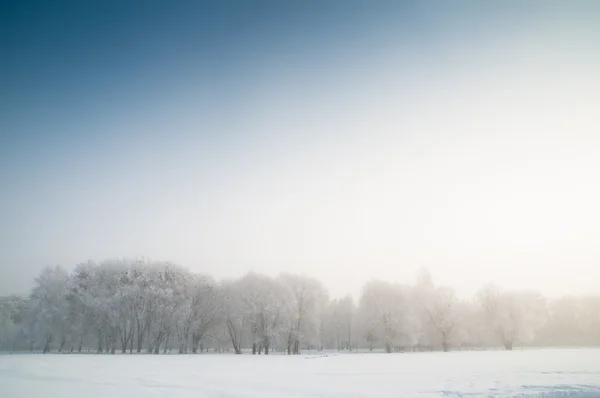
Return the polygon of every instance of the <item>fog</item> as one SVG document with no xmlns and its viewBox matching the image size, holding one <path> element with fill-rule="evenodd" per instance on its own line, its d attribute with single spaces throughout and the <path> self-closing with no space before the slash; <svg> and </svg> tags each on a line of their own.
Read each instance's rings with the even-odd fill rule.
<svg viewBox="0 0 600 398">
<path fill-rule="evenodd" d="M 597 346 L 600 342 L 600 295 L 565 296 L 558 299 L 549 299 L 534 291 L 507 289 L 491 284 L 483 285 L 472 298 L 461 299 L 453 287 L 437 284 L 427 268 L 420 269 L 413 283 L 401 284 L 382 279 L 365 280 L 359 297 L 332 298 L 322 282 L 310 276 L 283 273 L 274 278 L 254 272 L 218 282 L 210 275 L 197 274 L 171 263 L 134 259 L 80 262 L 71 273 L 60 267 L 45 268 L 36 279 L 28 297 L 6 297 L 0 300 L 0 351 L 63 352 L 130 353 L 202 353 L 205 349 L 220 353 L 267 355 L 274 351 L 296 356 L 302 352 L 318 350 L 385 352 L 473 350 L 538 346 Z"/>
<path fill-rule="evenodd" d="M 0 397 L 133 396 L 177 397 L 250 396 L 388 397 L 471 396 L 597 396 L 600 392 L 600 244 L 600 2 L 472 2 L 305 0 L 122 2 L 0 2 Z"/>
<path fill-rule="evenodd" d="M 156 25 L 144 20 L 94 18 L 93 23 L 60 27 L 46 35 L 44 18 L 28 36 L 17 35 L 25 27 L 11 24 L 6 69 L 2 74 L 3 99 L 14 98 L 1 112 L 0 209 L 0 295 L 27 294 L 44 266 L 61 265 L 70 271 L 83 261 L 141 257 L 172 262 L 218 279 L 239 277 L 252 270 L 273 277 L 283 272 L 311 275 L 324 283 L 331 297 L 360 296 L 365 283 L 373 278 L 408 285 L 422 266 L 427 267 L 440 285 L 453 286 L 460 298 L 470 298 L 488 281 L 509 289 L 532 289 L 550 297 L 595 293 L 599 277 L 600 168 L 600 57 L 596 51 L 600 37 L 593 9 L 574 5 L 567 10 L 549 6 L 508 12 L 485 7 L 427 10 L 421 8 L 364 13 L 352 7 L 339 15 L 327 10 L 292 18 L 293 11 L 277 9 L 278 23 L 265 23 L 262 30 L 248 20 L 273 21 L 250 13 L 238 18 L 250 34 L 235 30 L 235 11 L 222 11 L 224 27 L 209 25 L 207 32 L 196 30 L 194 18 L 180 20 L 172 36 L 166 33 L 173 22 Z M 149 50 L 130 38 L 116 50 L 92 30 L 114 25 L 126 37 L 148 37 L 158 44 Z M 98 50 L 98 59 L 83 54 L 87 45 Z M 307 23 L 314 27 L 313 35 L 301 36 Z"/>
</svg>

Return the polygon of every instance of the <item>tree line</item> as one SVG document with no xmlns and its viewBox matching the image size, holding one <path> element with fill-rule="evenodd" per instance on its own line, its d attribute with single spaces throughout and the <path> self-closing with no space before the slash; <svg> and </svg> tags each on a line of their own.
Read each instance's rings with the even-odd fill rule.
<svg viewBox="0 0 600 398">
<path fill-rule="evenodd" d="M 327 289 L 319 280 L 304 275 L 284 274 L 273 277 L 251 272 L 239 278 L 219 281 L 168 262 L 131 259 L 117 259 L 98 263 L 90 261 L 79 264 L 70 273 L 61 267 L 46 267 L 36 279 L 28 298 L 7 297 L 0 299 L 0 350 L 26 350 L 47 352 L 146 353 L 177 352 L 181 354 L 202 352 L 208 350 L 267 355 L 274 350 L 292 355 L 305 350 L 383 350 L 387 352 L 491 348 L 500 347 L 510 351 L 514 345 L 563 346 L 600 344 L 600 295 L 547 299 L 535 292 L 503 289 L 491 284 L 482 287 L 475 296 L 467 300 L 459 299 L 453 289 L 447 286 L 436 286 L 426 269 L 421 269 L 414 284 L 402 284 L 381 280 L 372 280 L 365 283 L 357 302 L 352 296 L 330 298 Z"/>
</svg>

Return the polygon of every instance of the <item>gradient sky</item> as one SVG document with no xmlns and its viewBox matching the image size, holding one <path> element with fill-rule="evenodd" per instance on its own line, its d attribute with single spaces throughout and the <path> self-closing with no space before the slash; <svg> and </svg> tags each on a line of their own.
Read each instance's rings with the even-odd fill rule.
<svg viewBox="0 0 600 398">
<path fill-rule="evenodd" d="M 600 2 L 509 2 L 291 1 L 196 1 L 0 2 L 0 294 L 27 292 L 42 266 L 60 264 L 68 268 L 88 259 L 142 256 L 173 261 L 217 277 L 237 276 L 251 270 L 274 275 L 286 270 L 320 277 L 334 296 L 358 292 L 364 280 L 376 277 L 412 284 L 418 267 L 427 266 L 437 282 L 454 286 L 463 294 L 469 294 L 488 281 L 515 288 L 533 287 L 549 295 L 598 292 L 600 270 Z"/>
</svg>

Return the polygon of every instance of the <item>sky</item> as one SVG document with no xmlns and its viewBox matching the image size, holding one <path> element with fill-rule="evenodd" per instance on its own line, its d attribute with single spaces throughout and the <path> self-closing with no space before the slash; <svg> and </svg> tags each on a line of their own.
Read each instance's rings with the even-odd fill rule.
<svg viewBox="0 0 600 398">
<path fill-rule="evenodd" d="M 42 267 L 59 264 L 69 269 L 82 261 L 136 256 L 171 261 L 218 278 L 240 276 L 251 270 L 275 276 L 281 272 L 307 273 L 323 281 L 333 296 L 359 293 L 364 282 L 373 278 L 412 284 L 420 267 L 427 267 L 437 283 L 454 286 L 461 295 L 470 295 L 488 281 L 510 288 L 530 288 L 551 295 L 599 293 L 600 265 L 600 3 L 578 2 L 290 1 L 124 1 L 1 2 L 0 11 L 0 294 L 27 294 Z"/>
</svg>

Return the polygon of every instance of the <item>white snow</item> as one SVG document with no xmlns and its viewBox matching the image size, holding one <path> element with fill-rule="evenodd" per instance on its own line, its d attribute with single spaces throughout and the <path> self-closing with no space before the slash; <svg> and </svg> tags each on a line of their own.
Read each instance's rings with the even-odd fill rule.
<svg viewBox="0 0 600 398">
<path fill-rule="evenodd" d="M 0 397 L 5 398 L 149 398 L 258 397 L 262 398 L 281 397 L 467 397 L 600 397 L 600 349 L 542 349 L 532 350 L 431 353 L 314 355 L 287 356 L 279 355 L 263 356 L 216 354 L 188 355 L 46 355 L 36 354 L 0 355 Z"/>
</svg>

